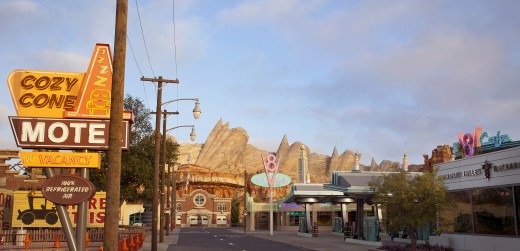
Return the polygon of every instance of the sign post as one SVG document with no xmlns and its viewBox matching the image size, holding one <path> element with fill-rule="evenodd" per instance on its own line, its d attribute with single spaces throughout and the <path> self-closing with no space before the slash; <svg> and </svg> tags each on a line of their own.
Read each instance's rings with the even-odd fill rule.
<svg viewBox="0 0 520 251">
<path fill-rule="evenodd" d="M 270 235 L 273 236 L 273 202 L 272 197 L 276 175 L 278 170 L 280 160 L 279 158 L 277 163 L 276 161 L 276 157 L 275 156 L 271 154 L 272 155 L 268 155 L 266 159 L 262 158 L 262 159 L 264 166 L 266 178 L 267 178 L 270 190 L 270 218 L 269 222 L 270 228 Z"/>
<path fill-rule="evenodd" d="M 23 164 L 28 167 L 45 168 L 48 180 L 44 185 L 43 197 L 47 200 L 55 202 L 57 211 L 67 242 L 69 250 L 78 251 L 85 251 L 86 224 L 88 201 L 94 195 L 95 189 L 93 184 L 88 180 L 88 168 L 100 168 L 100 158 L 99 153 L 88 153 L 88 150 L 107 151 L 109 146 L 109 130 L 111 118 L 112 74 L 112 61 L 109 44 L 96 44 L 88 69 L 87 73 L 15 70 L 9 74 L 7 84 L 18 116 L 9 116 L 10 123 L 17 145 L 23 149 L 38 149 L 38 152 L 22 152 L 20 156 Z M 123 112 L 122 134 L 121 141 L 123 151 L 128 149 L 130 134 L 130 124 L 134 118 L 132 112 Z M 78 205 L 76 237 L 66 206 L 70 205 Z M 80 168 L 79 175 L 59 175 L 55 176 L 53 168 L 65 168 Z M 75 152 L 48 152 L 47 149 L 70 150 L 79 150 Z M 54 223 L 58 220 L 53 216 L 47 220 Z M 28 214 L 26 222 L 34 219 Z"/>
</svg>

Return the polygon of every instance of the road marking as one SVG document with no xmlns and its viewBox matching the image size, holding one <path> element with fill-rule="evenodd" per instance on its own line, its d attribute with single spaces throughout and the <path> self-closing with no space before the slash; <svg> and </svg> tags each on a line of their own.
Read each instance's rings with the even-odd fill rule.
<svg viewBox="0 0 520 251">
<path fill-rule="evenodd" d="M 217 236 L 218 235 L 214 235 L 215 239 Z"/>
<path fill-rule="evenodd" d="M 219 239 L 222 241 L 224 239 Z"/>
<path fill-rule="evenodd" d="M 232 243 L 230 243 L 228 244 L 233 246 L 235 244 Z"/>
</svg>

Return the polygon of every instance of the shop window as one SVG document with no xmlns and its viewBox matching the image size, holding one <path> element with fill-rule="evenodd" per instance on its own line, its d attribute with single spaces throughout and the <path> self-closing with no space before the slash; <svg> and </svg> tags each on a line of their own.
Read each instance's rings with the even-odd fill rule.
<svg viewBox="0 0 520 251">
<path fill-rule="evenodd" d="M 227 208 L 226 204 L 224 203 L 219 203 L 217 206 L 217 210 L 223 212 L 225 212 Z"/>
<path fill-rule="evenodd" d="M 519 232 L 520 230 L 520 186 L 516 186 L 515 188 L 515 192 L 516 210 L 516 225 Z"/>
<path fill-rule="evenodd" d="M 449 194 L 454 202 L 454 207 L 442 211 L 441 214 L 442 223 L 444 230 L 448 232 L 469 233 L 473 233 L 472 210 L 471 206 L 470 193 L 469 191 L 459 191 L 455 192 L 450 192 Z"/>
<path fill-rule="evenodd" d="M 318 211 L 317 214 L 317 222 L 318 226 L 331 226 L 332 224 L 332 212 L 322 212 Z"/>
<path fill-rule="evenodd" d="M 300 222 L 300 217 L 304 217 L 305 216 L 304 212 L 287 212 L 289 221 L 288 225 L 291 226 L 299 226 Z"/>
<path fill-rule="evenodd" d="M 511 187 L 501 187 L 499 188 L 492 188 L 476 189 L 472 192 L 473 208 L 473 215 L 475 223 L 475 233 L 480 234 L 507 235 L 514 236 L 515 232 L 514 219 L 515 215 L 513 210 L 513 195 Z"/>
</svg>

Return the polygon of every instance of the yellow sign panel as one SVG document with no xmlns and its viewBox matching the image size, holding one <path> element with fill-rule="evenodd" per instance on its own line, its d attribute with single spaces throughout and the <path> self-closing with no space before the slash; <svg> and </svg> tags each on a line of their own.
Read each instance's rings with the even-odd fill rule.
<svg viewBox="0 0 520 251">
<path fill-rule="evenodd" d="M 84 73 L 69 72 L 34 71 L 16 70 L 9 74 L 7 81 L 13 102 L 18 116 L 23 117 L 63 118 L 65 110 L 73 109 L 78 99 L 79 92 L 83 81 Z"/>
<path fill-rule="evenodd" d="M 12 220 L 12 227 L 33 227 L 60 228 L 61 224 L 58 217 L 58 213 L 54 204 L 44 198 L 40 191 L 31 192 L 27 191 L 16 191 L 14 194 L 14 198 Z M 105 220 L 106 196 L 106 192 L 97 192 L 94 197 L 89 200 L 88 204 L 87 227 L 103 227 Z M 71 205 L 66 207 L 73 226 L 75 226 L 77 222 L 77 206 Z"/>
<path fill-rule="evenodd" d="M 20 152 L 20 158 L 24 166 L 31 167 L 44 167 L 67 168 L 100 168 L 100 153 L 67 152 Z"/>
</svg>

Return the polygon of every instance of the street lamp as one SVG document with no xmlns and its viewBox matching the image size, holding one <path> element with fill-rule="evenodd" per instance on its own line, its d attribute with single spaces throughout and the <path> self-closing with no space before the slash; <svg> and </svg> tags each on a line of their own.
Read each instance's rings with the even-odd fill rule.
<svg viewBox="0 0 520 251">
<path fill-rule="evenodd" d="M 199 100 L 198 98 L 178 98 L 180 99 L 176 99 L 168 101 L 167 101 L 161 104 L 161 106 L 164 106 L 173 102 L 175 102 L 183 100 L 191 100 L 196 101 L 195 106 L 192 112 L 195 119 L 198 119 L 200 116 L 201 112 Z"/>
<path fill-rule="evenodd" d="M 167 116 L 172 114 L 177 115 L 180 113 L 178 111 L 174 112 L 167 112 L 165 109 L 163 113 L 163 125 L 162 146 L 163 150 L 162 155 L 162 170 L 160 171 L 161 177 L 160 176 L 161 181 L 160 194 L 161 192 L 160 201 L 160 208 L 159 219 L 160 231 L 159 229 L 160 239 L 161 244 L 164 240 L 164 236 L 165 200 L 165 195 L 164 191 L 165 185 L 165 175 L 164 175 L 166 163 L 166 135 L 167 131 L 166 128 Z M 193 110 L 193 115 L 195 119 L 199 118 L 201 113 L 200 104 L 198 98 L 181 98 L 163 102 L 159 100 L 158 107 L 166 106 L 168 104 L 179 101 L 184 100 L 191 100 L 196 101 L 195 106 Z M 195 139 L 195 132 L 193 127 L 190 137 L 193 142 Z M 171 220 L 168 214 L 166 221 L 168 225 Z M 153 195 L 156 202 L 157 194 L 155 191 Z M 167 228 L 166 235 L 169 236 L 169 228 Z M 153 213 L 157 211 L 157 209 L 154 209 Z M 162 114 L 159 110 L 158 115 Z M 156 208 L 155 202 L 153 207 Z M 158 152 L 155 154 L 159 154 Z"/>
</svg>

